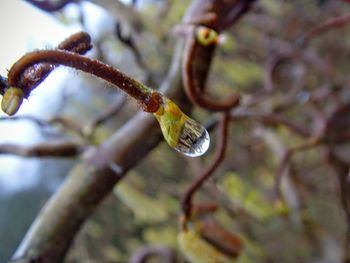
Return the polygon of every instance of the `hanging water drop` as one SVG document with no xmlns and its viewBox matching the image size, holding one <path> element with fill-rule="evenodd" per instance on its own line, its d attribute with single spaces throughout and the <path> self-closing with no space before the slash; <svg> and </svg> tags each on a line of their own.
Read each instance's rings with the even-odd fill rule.
<svg viewBox="0 0 350 263">
<path fill-rule="evenodd" d="M 191 157 L 195 157 L 199 156 L 203 154 L 208 150 L 210 143 L 210 138 L 208 133 L 206 129 L 200 124 L 192 119 L 182 112 L 176 104 L 166 97 L 162 97 L 162 104 L 159 108 L 154 114 L 157 119 L 159 123 L 164 137 L 168 144 L 175 149 L 180 152 L 186 155 Z"/>
<path fill-rule="evenodd" d="M 176 150 L 186 155 L 191 157 L 195 157 L 199 156 L 203 154 L 208 150 L 210 143 L 210 138 L 208 133 L 206 129 L 202 125 L 190 118 L 188 118 L 184 125 L 176 146 L 175 147 Z"/>
</svg>

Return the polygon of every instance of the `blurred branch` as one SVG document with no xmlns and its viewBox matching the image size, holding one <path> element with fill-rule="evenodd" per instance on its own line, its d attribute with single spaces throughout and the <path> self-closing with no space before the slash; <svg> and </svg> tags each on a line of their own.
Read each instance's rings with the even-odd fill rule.
<svg viewBox="0 0 350 263">
<path fill-rule="evenodd" d="M 316 37 L 316 36 L 331 30 L 343 27 L 347 25 L 350 21 L 350 13 L 348 13 L 344 15 L 329 19 L 326 21 L 316 26 L 310 30 L 305 33 L 301 38 L 297 40 L 297 44 L 303 47 L 304 47 L 309 43 L 312 38 Z"/>
<path fill-rule="evenodd" d="M 243 120 L 251 118 L 261 122 L 262 123 L 275 126 L 278 125 L 282 125 L 284 126 L 293 132 L 301 136 L 306 138 L 310 136 L 310 132 L 304 127 L 295 123 L 294 123 L 288 118 L 282 115 L 273 113 L 265 113 L 261 111 L 258 112 L 246 109 L 245 109 L 241 107 L 231 111 L 231 117 L 235 119 L 239 119 Z"/>
<path fill-rule="evenodd" d="M 4 117 L 0 117 L 0 121 L 29 121 L 37 125 L 42 128 L 46 128 L 52 126 L 56 124 L 62 125 L 64 128 L 72 131 L 79 135 L 81 135 L 82 130 L 81 125 L 77 123 L 77 122 L 61 116 L 55 116 L 46 120 L 38 118 L 39 117 L 28 115 L 19 115 L 21 116 Z"/>
<path fill-rule="evenodd" d="M 190 186 L 185 193 L 182 200 L 182 210 L 184 217 L 184 222 L 185 225 L 188 219 L 190 219 L 193 203 L 193 196 L 202 186 L 213 174 L 213 173 L 223 160 L 226 151 L 228 136 L 228 130 L 230 117 L 228 112 L 222 114 L 221 120 L 219 121 L 218 140 L 217 146 L 214 157 L 211 164 L 201 174 Z M 184 224 L 183 228 L 187 228 Z"/>
<path fill-rule="evenodd" d="M 74 157 L 80 154 L 85 150 L 86 146 L 78 143 L 63 141 L 64 142 L 45 142 L 30 146 L 21 146 L 13 144 L 0 144 L 0 154 L 8 154 L 20 156 L 25 157 Z"/>
<path fill-rule="evenodd" d="M 154 257 L 154 256 L 162 259 L 161 262 L 168 263 L 176 263 L 176 256 L 173 250 L 172 249 L 165 246 L 158 245 L 154 245 L 152 246 L 147 246 L 143 247 L 135 252 L 131 259 L 130 258 L 129 263 L 144 263 L 148 262 L 148 259 Z"/>
<path fill-rule="evenodd" d="M 94 129 L 99 125 L 111 118 L 115 116 L 122 108 L 125 104 L 126 100 L 126 96 L 123 94 L 119 94 L 119 95 L 115 101 L 105 109 L 97 114 L 89 123 L 85 125 L 81 128 L 81 132 L 86 136 L 88 136 L 92 134 Z"/>
</svg>

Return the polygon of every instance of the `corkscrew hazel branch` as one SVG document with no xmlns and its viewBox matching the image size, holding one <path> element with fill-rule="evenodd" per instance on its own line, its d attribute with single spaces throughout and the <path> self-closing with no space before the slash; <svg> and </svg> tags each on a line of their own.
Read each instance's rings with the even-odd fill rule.
<svg viewBox="0 0 350 263">
<path fill-rule="evenodd" d="M 2 100 L 2 107 L 3 111 L 10 115 L 15 114 L 18 110 L 24 98 L 28 98 L 31 91 L 37 87 L 51 72 L 54 69 L 55 65 L 44 63 L 39 63 L 27 68 L 19 78 L 18 82 L 17 87 L 11 87 L 6 78 L 1 77 L 0 82 L 0 94 L 4 96 Z M 92 48 L 90 36 L 84 32 L 79 32 L 72 35 L 58 45 L 58 49 L 67 50 L 81 54 L 85 53 Z"/>
<path fill-rule="evenodd" d="M 9 71 L 8 78 L 9 86 L 14 87 L 22 88 L 21 83 L 21 79 L 22 75 L 26 70 L 28 68 L 39 63 L 44 63 L 64 65 L 73 68 L 89 73 L 107 81 L 115 85 L 140 102 L 145 112 L 154 112 L 158 109 L 160 102 L 160 95 L 156 92 L 152 91 L 144 85 L 129 77 L 120 71 L 108 65 L 96 60 L 94 60 L 72 52 L 63 50 L 37 50 L 29 53 L 25 55 L 15 63 Z"/>
<path fill-rule="evenodd" d="M 206 46 L 212 46 L 217 44 L 218 40 L 218 34 L 212 29 L 205 27 L 200 26 L 194 29 L 194 36 L 187 42 L 185 54 L 183 61 L 183 74 L 184 88 L 187 95 L 191 101 L 195 104 L 212 111 L 225 111 L 229 110 L 239 104 L 239 97 L 234 94 L 227 100 L 223 102 L 219 103 L 214 101 L 201 93 L 203 89 L 199 85 L 196 78 L 194 71 L 194 63 L 197 50 L 199 47 L 199 45 Z"/>
<path fill-rule="evenodd" d="M 212 162 L 206 170 L 200 175 L 198 179 L 194 181 L 186 191 L 182 200 L 182 210 L 184 218 L 183 224 L 182 228 L 186 228 L 186 224 L 191 215 L 193 204 L 193 197 L 196 192 L 200 189 L 204 182 L 208 180 L 213 174 L 213 173 L 222 161 L 225 155 L 226 150 L 227 146 L 228 134 L 229 123 L 230 117 L 229 112 L 224 112 L 226 113 L 222 113 L 221 119 L 219 125 L 219 131 L 218 142 L 214 158 Z"/>
<path fill-rule="evenodd" d="M 62 65 L 76 69 L 93 75 L 113 84 L 138 101 L 145 112 L 154 113 L 161 127 L 164 137 L 170 146 L 184 154 L 193 157 L 199 156 L 205 153 L 208 149 L 210 140 L 207 132 L 204 127 L 190 118 L 180 110 L 178 106 L 172 101 L 156 91 L 151 89 L 134 79 L 128 76 L 119 70 L 97 60 L 92 59 L 70 51 L 55 49 L 57 50 L 40 50 L 31 52 L 25 55 L 16 62 L 11 68 L 8 73 L 8 84 L 10 88 L 6 90 L 2 103 L 3 110 L 12 116 L 18 109 L 24 96 L 29 95 L 33 87 L 27 84 L 27 79 L 31 77 L 29 73 L 25 75 L 28 70 L 32 67 L 34 72 L 36 72 L 36 66 L 44 64 L 51 66 L 47 72 L 51 72 L 54 65 Z M 40 82 L 36 81 L 34 86 Z"/>
</svg>

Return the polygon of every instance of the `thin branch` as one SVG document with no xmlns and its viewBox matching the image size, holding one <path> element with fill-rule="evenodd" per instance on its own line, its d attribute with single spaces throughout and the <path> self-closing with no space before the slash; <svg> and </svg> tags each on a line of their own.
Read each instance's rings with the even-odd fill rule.
<svg viewBox="0 0 350 263">
<path fill-rule="evenodd" d="M 31 91 L 37 87 L 52 71 L 54 69 L 55 65 L 44 63 L 33 63 L 36 65 L 31 65 L 24 69 L 19 76 L 17 76 L 18 79 L 16 84 L 21 87 L 23 91 L 26 98 L 28 98 Z M 81 31 L 70 36 L 58 45 L 57 49 L 65 50 L 73 52 L 80 54 L 84 54 L 92 48 L 90 35 Z M 8 84 L 11 85 L 11 83 Z"/>
<path fill-rule="evenodd" d="M 145 71 L 148 72 L 148 68 L 142 57 L 142 55 L 135 42 L 131 35 L 125 36 L 122 31 L 122 26 L 120 22 L 116 22 L 115 31 L 116 35 L 121 42 L 127 47 L 130 49 L 133 54 L 135 58 L 135 60 L 139 67 Z"/>
<path fill-rule="evenodd" d="M 101 62 L 72 52 L 61 50 L 41 50 L 28 53 L 18 60 L 10 69 L 8 75 L 8 81 L 10 86 L 15 87 L 22 88 L 20 78 L 27 68 L 39 63 L 46 63 L 64 65 L 70 67 L 89 73 L 113 84 L 121 89 L 132 97 L 139 101 L 145 111 L 150 112 L 156 112 L 160 105 L 161 96 L 134 79 L 126 75 L 117 69 Z"/>
<path fill-rule="evenodd" d="M 222 114 L 221 119 L 219 123 L 218 133 L 218 141 L 214 158 L 211 164 L 203 172 L 190 186 L 185 193 L 182 202 L 182 210 L 185 220 L 189 219 L 192 211 L 193 203 L 193 197 L 196 192 L 202 187 L 203 183 L 209 179 L 213 174 L 213 173 L 222 161 L 225 155 L 227 144 L 228 129 L 230 117 L 228 111 Z"/>
<path fill-rule="evenodd" d="M 265 124 L 272 125 L 282 125 L 284 126 L 293 132 L 301 136 L 306 138 L 310 137 L 310 133 L 309 130 L 302 126 L 298 124 L 294 123 L 288 118 L 284 116 L 279 114 L 269 113 L 257 112 L 246 110 L 242 108 L 238 108 L 231 111 L 231 117 L 235 119 L 240 119 L 245 120 L 243 119 L 251 118 L 259 121 Z"/>
<path fill-rule="evenodd" d="M 87 124 L 83 126 L 82 131 L 83 135 L 91 135 L 96 126 L 97 126 L 111 118 L 115 116 L 122 108 L 125 104 L 126 100 L 126 98 L 123 94 L 119 94 L 118 98 L 111 104 L 108 108 L 101 112 Z"/>
<path fill-rule="evenodd" d="M 283 177 L 285 171 L 293 154 L 299 152 L 307 150 L 313 148 L 318 145 L 322 144 L 322 138 L 320 137 L 314 137 L 316 138 L 311 138 L 299 145 L 289 148 L 283 155 L 276 171 L 275 181 L 274 190 L 276 194 L 281 195 L 281 191 L 280 190 L 281 184 Z"/>
<path fill-rule="evenodd" d="M 183 63 L 183 74 L 184 88 L 187 95 L 192 102 L 206 109 L 214 111 L 226 111 L 231 109 L 236 106 L 239 102 L 239 97 L 236 95 L 232 95 L 228 100 L 219 103 L 201 93 L 203 90 L 203 88 L 199 86 L 197 79 L 200 76 L 196 76 L 194 70 L 194 59 L 198 51 L 196 50 L 201 46 L 193 36 L 187 42 L 184 54 Z"/>
<path fill-rule="evenodd" d="M 328 31 L 346 26 L 350 21 L 350 13 L 348 13 L 344 15 L 329 19 L 313 28 L 304 34 L 301 38 L 297 40 L 297 44 L 301 46 L 301 47 L 305 47 L 312 39 L 318 35 L 319 35 Z"/>
<path fill-rule="evenodd" d="M 14 144 L 0 144 L 0 155 L 7 154 L 20 156 L 25 157 L 74 157 L 80 154 L 85 150 L 86 146 L 82 145 L 83 144 L 77 143 L 64 141 L 62 142 L 45 142 L 30 146 L 21 146 Z"/>
</svg>

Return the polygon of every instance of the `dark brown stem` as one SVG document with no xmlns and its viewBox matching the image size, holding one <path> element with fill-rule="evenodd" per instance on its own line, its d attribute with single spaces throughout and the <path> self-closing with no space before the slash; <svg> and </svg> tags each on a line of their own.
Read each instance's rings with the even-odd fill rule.
<svg viewBox="0 0 350 263">
<path fill-rule="evenodd" d="M 204 182 L 208 180 L 213 174 L 213 173 L 222 161 L 225 155 L 227 144 L 228 136 L 228 130 L 230 117 L 228 111 L 222 114 L 222 116 L 219 125 L 218 143 L 216 149 L 215 156 L 212 162 L 208 168 L 200 175 L 198 179 L 193 182 L 185 193 L 182 202 L 182 211 L 184 215 L 185 219 L 188 219 L 191 215 L 193 203 L 193 197 L 196 192 L 200 189 Z"/>
<path fill-rule="evenodd" d="M 54 69 L 55 65 L 44 63 L 36 64 L 25 69 L 18 78 L 18 87 L 21 87 L 24 93 L 25 97 L 29 97 L 31 91 L 37 87 L 52 71 Z M 57 48 L 60 49 L 69 51 L 74 52 L 80 54 L 84 54 L 92 48 L 91 41 L 91 37 L 85 32 L 79 32 L 72 35 L 59 44 Z"/>
<path fill-rule="evenodd" d="M 161 99 L 159 94 L 148 89 L 144 85 L 122 73 L 121 71 L 101 62 L 72 52 L 60 50 L 41 50 L 37 51 L 34 51 L 25 55 L 13 65 L 8 74 L 8 81 L 10 86 L 21 88 L 20 81 L 22 75 L 27 68 L 39 63 L 46 63 L 63 65 L 89 73 L 107 81 L 115 85 L 137 100 L 142 104 L 145 111 L 150 112 L 154 112 L 158 109 Z"/>
<path fill-rule="evenodd" d="M 203 89 L 199 85 L 197 81 L 197 77 L 194 73 L 194 63 L 196 54 L 196 50 L 199 45 L 195 39 L 193 38 L 188 40 L 186 47 L 185 55 L 183 61 L 183 74 L 184 88 L 187 95 L 192 102 L 206 109 L 213 111 L 225 111 L 229 110 L 239 104 L 239 98 L 237 95 L 233 95 L 226 101 L 219 103 L 214 101 L 201 93 Z"/>
</svg>

